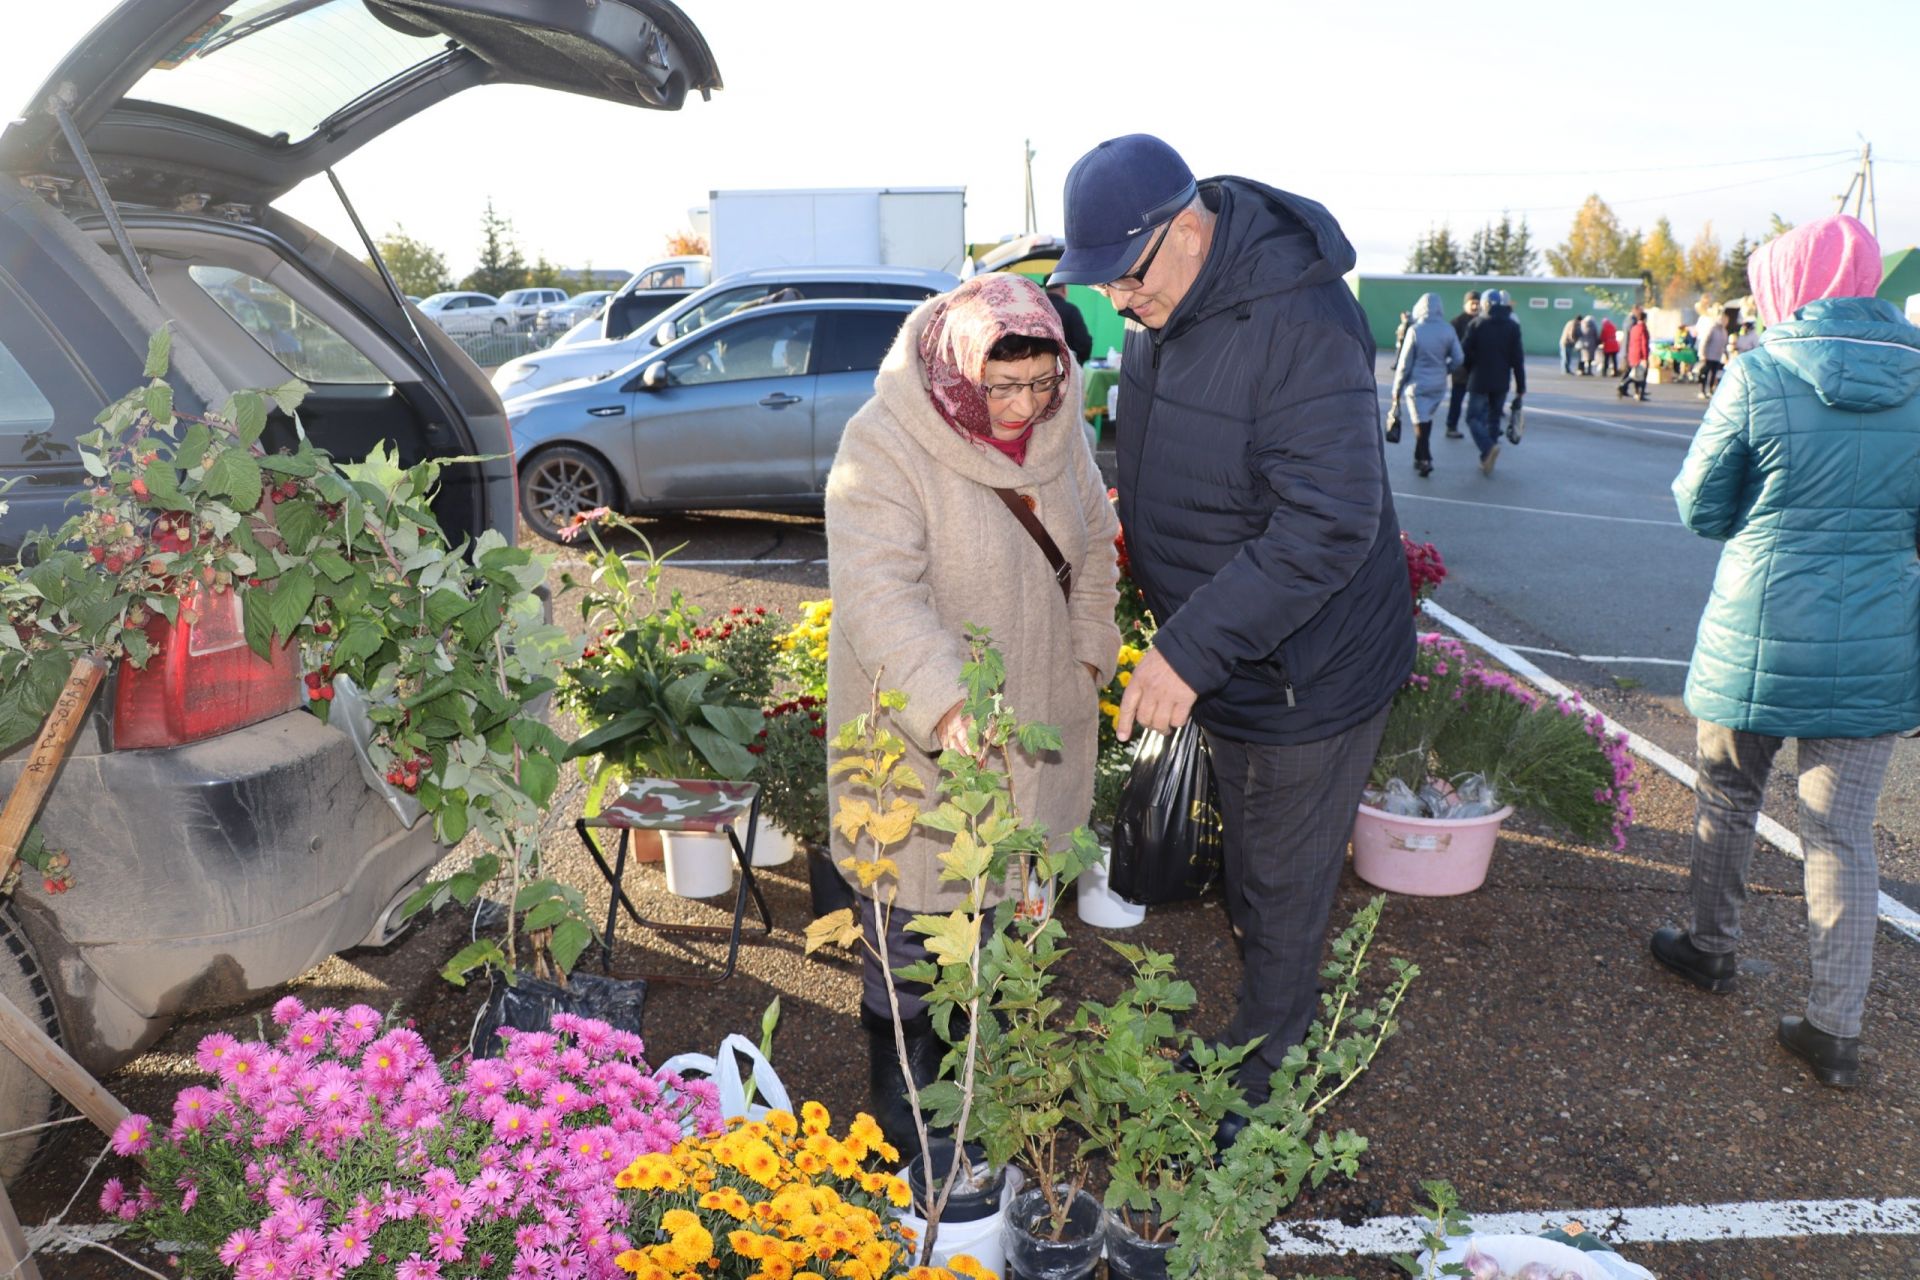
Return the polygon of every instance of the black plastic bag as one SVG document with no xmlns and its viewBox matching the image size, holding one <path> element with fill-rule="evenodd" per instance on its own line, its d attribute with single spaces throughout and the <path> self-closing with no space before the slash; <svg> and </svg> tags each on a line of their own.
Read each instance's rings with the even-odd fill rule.
<svg viewBox="0 0 1920 1280">
<path fill-rule="evenodd" d="M 1168 736 L 1148 729 L 1139 746 L 1117 807 L 1111 845 L 1109 888 L 1119 896 L 1138 905 L 1155 905 L 1200 897 L 1220 878 L 1223 855 L 1223 829 L 1208 749 L 1198 724 L 1191 719 Z"/>
<path fill-rule="evenodd" d="M 546 1031 L 554 1014 L 564 1012 L 600 1020 L 619 1030 L 640 1034 L 647 983 L 641 979 L 617 979 L 576 970 L 568 976 L 568 986 L 564 988 L 522 970 L 511 987 L 499 976 L 492 977 L 491 988 L 469 1045 L 476 1057 L 499 1056 L 505 1046 L 498 1033 L 504 1026 L 523 1031 Z"/>
</svg>

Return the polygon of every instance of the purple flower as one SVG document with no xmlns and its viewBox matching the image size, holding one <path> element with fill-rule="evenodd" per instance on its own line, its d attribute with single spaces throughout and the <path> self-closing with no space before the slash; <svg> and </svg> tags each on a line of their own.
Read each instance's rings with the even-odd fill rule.
<svg viewBox="0 0 1920 1280">
<path fill-rule="evenodd" d="M 441 1274 L 439 1262 L 426 1259 L 417 1251 L 410 1254 L 408 1258 L 400 1263 L 396 1271 L 396 1280 L 438 1280 Z"/>
<path fill-rule="evenodd" d="M 111 1139 L 111 1146 L 115 1153 L 124 1157 L 131 1157 L 143 1153 L 150 1147 L 152 1140 L 152 1123 L 147 1116 L 136 1113 L 127 1116 L 117 1125 Z"/>
<path fill-rule="evenodd" d="M 286 996 L 275 1002 L 271 1011 L 271 1016 L 274 1023 L 281 1026 L 288 1026 L 305 1013 L 305 1005 L 294 996 Z"/>
</svg>

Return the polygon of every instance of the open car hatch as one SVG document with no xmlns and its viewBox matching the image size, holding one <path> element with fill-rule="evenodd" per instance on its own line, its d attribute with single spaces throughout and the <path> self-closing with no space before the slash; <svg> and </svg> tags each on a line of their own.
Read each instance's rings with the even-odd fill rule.
<svg viewBox="0 0 1920 1280">
<path fill-rule="evenodd" d="M 0 135 L 0 171 L 75 180 L 81 169 L 62 135 L 56 109 L 65 108 L 117 200 L 175 208 L 270 201 L 426 107 L 477 84 L 534 84 L 649 109 L 677 111 L 691 91 L 706 97 L 722 82 L 703 35 L 671 0 L 185 0 L 124 0 L 58 67 L 17 122 Z"/>
</svg>

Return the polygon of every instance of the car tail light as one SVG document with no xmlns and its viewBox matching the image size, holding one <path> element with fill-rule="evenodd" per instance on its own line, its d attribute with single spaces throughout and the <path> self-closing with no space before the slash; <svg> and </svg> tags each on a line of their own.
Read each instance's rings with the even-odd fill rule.
<svg viewBox="0 0 1920 1280">
<path fill-rule="evenodd" d="M 198 619 L 171 624 L 157 615 L 145 630 L 156 651 L 143 669 L 121 663 L 116 684 L 114 715 L 115 749 L 169 747 L 202 740 L 278 715 L 303 704 L 296 648 L 288 644 L 264 661 L 246 645 L 239 594 L 228 591 L 216 594 L 196 593 L 189 602 Z"/>
</svg>

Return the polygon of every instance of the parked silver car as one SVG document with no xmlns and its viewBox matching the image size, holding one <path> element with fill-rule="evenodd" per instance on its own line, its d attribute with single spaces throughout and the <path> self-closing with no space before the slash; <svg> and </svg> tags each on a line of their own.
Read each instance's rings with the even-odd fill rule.
<svg viewBox="0 0 1920 1280">
<path fill-rule="evenodd" d="M 565 332 L 582 321 L 599 315 L 614 291 L 608 290 L 592 290 L 575 295 L 562 301 L 541 306 L 536 313 L 533 326 L 535 333 Z"/>
<path fill-rule="evenodd" d="M 514 319 L 514 327 L 522 331 L 532 329 L 539 313 L 543 308 L 563 305 L 569 299 L 566 290 L 553 287 L 530 287 L 510 290 L 499 297 L 500 305 L 510 310 Z"/>
<path fill-rule="evenodd" d="M 515 311 L 490 295 L 474 292 L 452 291 L 433 294 L 420 303 L 418 309 L 447 333 L 468 335 L 490 333 L 502 336 L 518 325 Z"/>
<path fill-rule="evenodd" d="M 914 303 L 879 299 L 831 300 L 760 305 L 708 325 L 606 378 L 571 383 L 507 402 L 519 465 L 522 516 L 535 531 L 552 540 L 579 513 L 603 506 L 629 513 L 711 509 L 820 510 L 826 479 L 846 421 L 873 393 L 875 374 Z"/>
<path fill-rule="evenodd" d="M 575 342 L 562 351 L 542 351 L 508 360 L 496 369 L 490 381 L 501 396 L 510 399 L 581 378 L 599 378 L 649 357 L 671 342 L 746 305 L 756 305 L 791 288 L 803 298 L 898 299 L 917 301 L 958 286 L 958 278 L 943 271 L 879 266 L 800 266 L 755 269 L 733 273 L 694 293 L 616 339 Z M 617 295 L 609 305 L 608 324 L 623 305 L 640 302 L 647 294 Z"/>
</svg>

